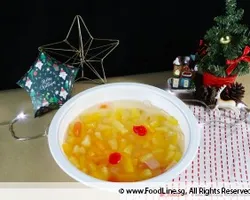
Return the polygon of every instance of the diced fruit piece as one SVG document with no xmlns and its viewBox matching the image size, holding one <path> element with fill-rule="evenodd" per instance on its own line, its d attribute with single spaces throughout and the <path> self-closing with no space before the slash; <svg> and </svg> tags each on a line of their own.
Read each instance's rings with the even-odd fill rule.
<svg viewBox="0 0 250 200">
<path fill-rule="evenodd" d="M 136 166 L 137 166 L 138 163 L 138 159 L 133 159 L 133 165 Z"/>
<path fill-rule="evenodd" d="M 76 157 L 72 156 L 69 158 L 69 160 L 75 167 L 80 168 L 80 164 Z"/>
<path fill-rule="evenodd" d="M 178 134 L 175 132 L 171 134 L 168 138 L 169 143 L 174 144 L 172 145 L 177 145 L 178 141 Z"/>
<path fill-rule="evenodd" d="M 100 164 L 104 165 L 107 164 L 107 156 L 99 155 L 101 156 L 94 156 L 91 158 L 94 163 L 98 165 L 102 165 Z"/>
<path fill-rule="evenodd" d="M 130 115 L 130 111 L 127 109 L 126 108 L 122 114 L 121 119 L 124 123 L 125 122 L 129 119 Z"/>
<path fill-rule="evenodd" d="M 173 125 L 178 125 L 178 120 L 176 120 L 173 116 L 169 116 L 167 120 L 169 121 L 167 122 Z"/>
<path fill-rule="evenodd" d="M 88 135 L 86 135 L 84 139 L 83 139 L 81 144 L 86 147 L 89 147 L 91 145 L 90 136 Z"/>
<path fill-rule="evenodd" d="M 81 118 L 81 120 L 87 124 L 88 123 L 92 123 L 96 122 L 100 119 L 100 115 L 97 111 L 96 113 L 92 113 L 92 114 Z"/>
<path fill-rule="evenodd" d="M 108 141 L 109 144 L 112 150 L 117 150 L 118 148 L 118 144 L 116 139 L 112 139 Z"/>
<path fill-rule="evenodd" d="M 152 173 L 150 169 L 146 169 L 142 171 L 140 175 L 141 175 L 141 178 L 146 179 L 152 177 L 153 174 Z"/>
<path fill-rule="evenodd" d="M 167 153 L 166 160 L 167 162 L 171 160 L 175 154 L 175 151 L 168 151 Z"/>
<path fill-rule="evenodd" d="M 103 139 L 101 133 L 102 132 L 95 132 L 95 136 L 99 139 L 102 140 Z"/>
<path fill-rule="evenodd" d="M 105 147 L 103 143 L 99 141 L 96 141 L 95 143 L 97 148 L 102 151 L 106 150 L 105 149 Z"/>
<path fill-rule="evenodd" d="M 116 118 L 114 119 L 121 120 L 122 114 L 124 109 L 123 108 L 120 108 L 116 109 L 114 116 Z"/>
<path fill-rule="evenodd" d="M 123 163 L 124 171 L 128 173 L 129 173 L 132 172 L 130 173 L 134 172 L 134 168 L 133 163 L 131 158 L 127 156 L 124 156 L 123 159 Z"/>
<path fill-rule="evenodd" d="M 160 125 L 159 121 L 155 121 L 157 120 L 153 121 L 150 123 L 151 128 L 152 127 L 155 128 L 160 126 Z"/>
<path fill-rule="evenodd" d="M 109 172 L 107 167 L 106 166 L 102 166 L 101 169 L 102 177 L 105 181 L 106 180 L 109 178 Z"/>
<path fill-rule="evenodd" d="M 65 143 L 64 143 L 62 147 L 63 147 L 63 149 L 64 153 L 68 156 L 71 154 L 73 146 L 71 144 Z"/>
<path fill-rule="evenodd" d="M 114 165 L 119 163 L 120 162 L 122 157 L 120 153 L 116 152 L 115 152 L 111 154 L 110 153 L 109 159 L 109 163 Z"/>
<path fill-rule="evenodd" d="M 164 172 L 165 171 L 166 171 L 173 167 L 173 166 L 177 164 L 177 162 L 173 161 L 165 168 Z"/>
<path fill-rule="evenodd" d="M 93 150 L 89 150 L 88 152 L 87 150 L 87 155 L 90 157 L 92 157 L 96 155 L 96 154 Z"/>
<path fill-rule="evenodd" d="M 151 152 L 155 154 L 162 153 L 164 152 L 164 149 L 163 149 L 159 148 L 161 149 L 156 149 Z"/>
<path fill-rule="evenodd" d="M 150 143 L 148 142 L 147 142 L 143 144 L 143 148 L 149 148 L 150 147 Z"/>
<path fill-rule="evenodd" d="M 105 109 L 109 107 L 108 106 L 107 104 L 101 104 L 99 108 L 101 109 Z"/>
<path fill-rule="evenodd" d="M 128 132 L 128 131 L 124 126 L 122 123 L 117 120 L 114 120 L 112 124 L 114 128 L 115 128 L 122 133 L 123 133 L 123 134 Z"/>
<path fill-rule="evenodd" d="M 133 126 L 133 129 L 134 133 L 135 133 L 140 136 L 143 136 L 147 134 L 147 130 L 145 126 L 139 125 L 141 126 Z"/>
<path fill-rule="evenodd" d="M 166 117 L 162 115 L 159 115 L 158 117 L 157 115 L 157 119 L 159 123 L 162 122 L 164 122 L 166 119 Z"/>
<path fill-rule="evenodd" d="M 177 147 L 175 145 L 171 144 L 169 144 L 168 150 L 171 151 L 177 150 L 176 149 Z"/>
<path fill-rule="evenodd" d="M 82 156 L 79 158 L 80 169 L 81 167 L 81 169 L 86 168 L 86 158 Z"/>
<path fill-rule="evenodd" d="M 119 180 L 113 175 L 111 175 L 108 179 L 108 181 L 113 182 L 118 182 Z"/>
<path fill-rule="evenodd" d="M 182 154 L 178 151 L 177 151 L 174 156 L 173 159 L 177 162 L 182 158 Z"/>
<path fill-rule="evenodd" d="M 111 127 L 107 125 L 103 124 L 100 124 L 97 126 L 97 130 L 103 132 L 101 131 L 111 130 Z"/>
<path fill-rule="evenodd" d="M 97 170 L 97 166 L 93 163 L 89 162 L 91 163 L 88 163 L 88 165 L 89 171 L 94 172 Z"/>
<path fill-rule="evenodd" d="M 88 173 L 88 172 L 87 168 L 83 168 L 81 169 L 84 173 Z"/>
<path fill-rule="evenodd" d="M 141 162 L 144 162 L 152 158 L 153 158 L 153 154 L 152 153 L 148 153 L 148 154 L 141 156 L 140 159 Z"/>
<path fill-rule="evenodd" d="M 76 142 L 76 138 L 73 136 L 68 136 L 66 140 L 67 143 L 72 144 L 74 145 Z"/>
<path fill-rule="evenodd" d="M 152 170 L 154 170 L 160 167 L 160 163 L 154 158 L 151 158 L 147 160 L 146 159 L 145 164 Z"/>
<path fill-rule="evenodd" d="M 86 124 L 85 127 L 88 129 L 94 129 L 96 127 L 96 123 L 88 123 L 90 124 Z"/>
<path fill-rule="evenodd" d="M 147 128 L 148 132 L 154 133 L 155 131 L 151 126 L 147 125 L 144 126 Z"/>
<path fill-rule="evenodd" d="M 136 108 L 132 108 L 134 109 L 131 109 L 131 117 L 136 119 L 140 117 L 140 110 Z"/>
<path fill-rule="evenodd" d="M 77 137 L 79 137 L 81 133 L 82 127 L 82 123 L 80 122 L 75 122 L 73 130 L 74 135 Z"/>
<path fill-rule="evenodd" d="M 159 132 L 167 132 L 169 130 L 165 127 L 156 127 L 155 130 Z"/>
<path fill-rule="evenodd" d="M 73 153 L 75 154 L 79 154 L 80 152 L 80 147 L 77 145 L 75 145 L 73 149 Z"/>
<path fill-rule="evenodd" d="M 123 138 L 120 140 L 118 140 L 119 144 L 119 149 L 122 151 L 128 144 L 127 145 L 127 140 Z"/>
<path fill-rule="evenodd" d="M 123 151 L 124 153 L 131 154 L 132 152 L 133 145 L 132 147 L 132 145 L 128 145 Z"/>
</svg>

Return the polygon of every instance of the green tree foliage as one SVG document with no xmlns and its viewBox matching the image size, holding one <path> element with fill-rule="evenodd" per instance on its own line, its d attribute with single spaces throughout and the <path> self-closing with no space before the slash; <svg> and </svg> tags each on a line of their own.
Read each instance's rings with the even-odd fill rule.
<svg viewBox="0 0 250 200">
<path fill-rule="evenodd" d="M 226 71 L 227 67 L 226 60 L 233 60 L 239 58 L 243 53 L 244 49 L 249 43 L 249 31 L 247 26 L 239 23 L 243 19 L 244 9 L 237 9 L 237 4 L 236 0 L 226 0 L 226 5 L 225 14 L 221 16 L 215 17 L 215 25 L 205 33 L 204 42 L 207 46 L 206 50 L 206 54 L 202 56 L 198 59 L 198 65 L 200 69 L 204 72 L 208 72 L 217 76 L 222 77 L 227 77 Z M 243 75 L 249 73 L 249 63 L 242 61 L 241 60 L 231 75 Z"/>
</svg>

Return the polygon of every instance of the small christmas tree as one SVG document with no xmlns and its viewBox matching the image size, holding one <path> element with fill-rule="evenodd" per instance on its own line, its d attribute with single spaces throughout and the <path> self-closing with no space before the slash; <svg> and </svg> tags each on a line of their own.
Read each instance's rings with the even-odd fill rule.
<svg viewBox="0 0 250 200">
<path fill-rule="evenodd" d="M 219 77 L 239 76 L 249 73 L 249 67 L 250 57 L 247 55 L 250 51 L 250 49 L 247 45 L 249 44 L 249 32 L 248 27 L 239 23 L 242 19 L 244 13 L 244 9 L 237 9 L 236 0 L 226 0 L 226 10 L 225 15 L 219 16 L 214 19 L 217 24 L 207 31 L 204 37 L 204 44 L 206 45 L 205 54 L 201 55 L 198 55 L 198 66 L 202 72 L 206 72 L 214 76 Z"/>
</svg>

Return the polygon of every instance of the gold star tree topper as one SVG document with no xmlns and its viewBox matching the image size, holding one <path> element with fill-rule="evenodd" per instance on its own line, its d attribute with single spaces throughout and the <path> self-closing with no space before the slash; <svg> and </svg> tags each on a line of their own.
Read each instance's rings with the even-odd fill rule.
<svg viewBox="0 0 250 200">
<path fill-rule="evenodd" d="M 89 80 L 93 81 L 97 83 L 107 83 L 107 80 L 103 64 L 104 60 L 119 44 L 119 40 L 109 39 L 104 39 L 94 38 L 90 33 L 85 23 L 80 15 L 76 15 L 71 25 L 67 35 L 65 39 L 61 41 L 48 44 L 39 47 L 39 51 L 45 52 L 49 54 L 54 54 L 54 56 L 57 56 L 57 59 L 67 64 L 75 66 L 81 68 L 81 76 L 75 81 L 82 79 Z M 98 79 L 97 80 L 93 80 L 85 76 L 87 71 L 94 73 Z"/>
</svg>

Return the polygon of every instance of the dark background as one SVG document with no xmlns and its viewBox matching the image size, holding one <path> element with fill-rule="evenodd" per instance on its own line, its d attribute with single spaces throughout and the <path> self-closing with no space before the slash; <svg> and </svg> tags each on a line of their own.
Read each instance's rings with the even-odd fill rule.
<svg viewBox="0 0 250 200">
<path fill-rule="evenodd" d="M 0 90 L 17 88 L 16 82 L 23 76 L 30 66 L 35 60 L 38 53 L 37 48 L 47 43 L 63 40 L 75 15 L 79 14 L 82 16 L 90 31 L 93 37 L 119 39 L 121 44 L 105 59 L 104 64 L 107 77 L 172 70 L 172 62 L 175 57 L 181 55 L 188 55 L 196 50 L 199 40 L 213 24 L 213 18 L 218 15 L 222 14 L 224 10 L 224 0 L 190 0 L 160 1 L 118 0 L 114 1 L 108 0 L 49 0 L 7 1 L 1 1 L 1 65 Z M 245 12 L 243 23 L 250 25 L 250 0 L 238 0 L 238 7 L 244 8 Z M 91 79 L 96 77 L 91 74 L 87 74 Z"/>
</svg>

